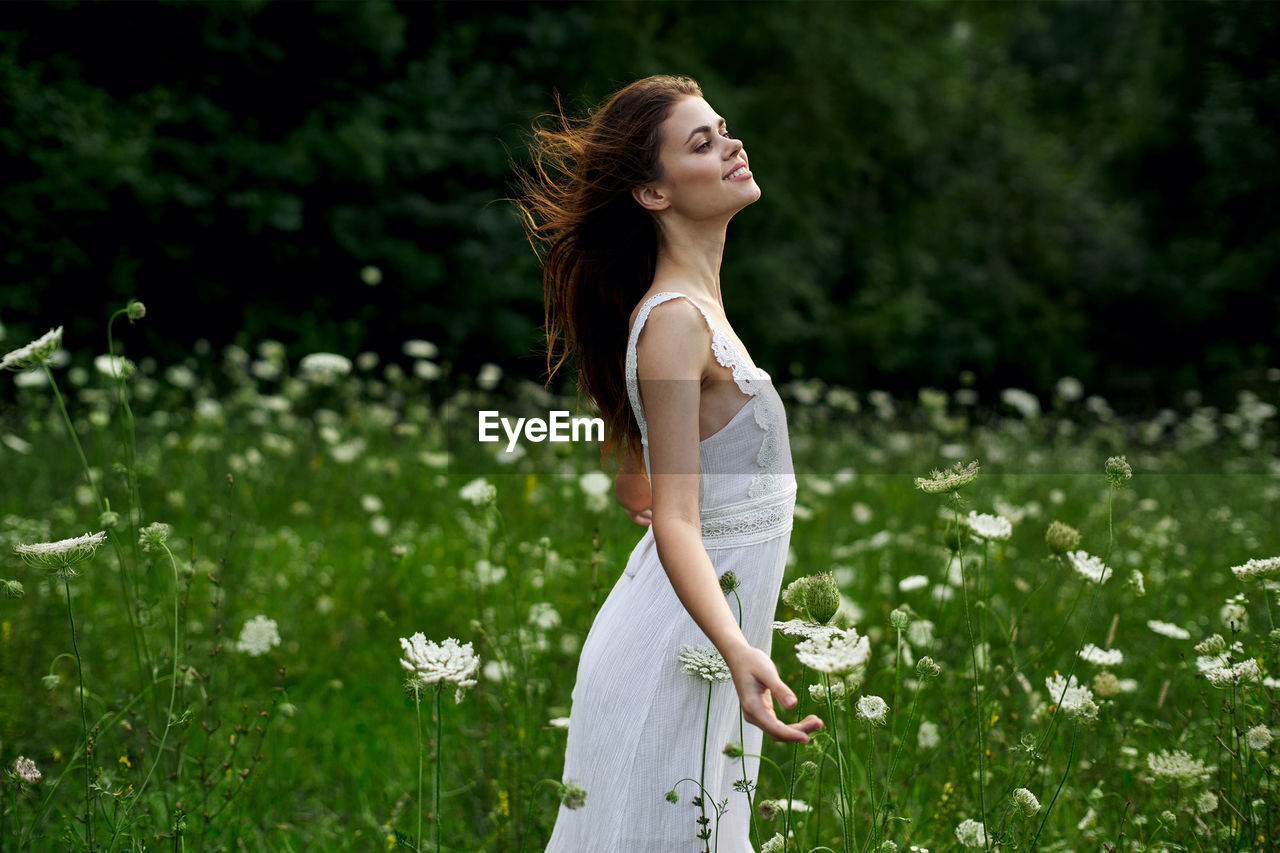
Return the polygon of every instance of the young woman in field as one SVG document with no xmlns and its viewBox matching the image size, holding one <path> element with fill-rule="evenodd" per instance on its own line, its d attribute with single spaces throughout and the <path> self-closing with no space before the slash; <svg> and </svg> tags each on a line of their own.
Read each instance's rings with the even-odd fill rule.
<svg viewBox="0 0 1280 853">
<path fill-rule="evenodd" d="M 797 700 L 770 660 L 772 626 L 789 544 L 796 489 L 783 406 L 768 374 L 756 366 L 726 319 L 719 274 L 728 223 L 735 213 L 761 197 L 744 148 L 689 78 L 656 75 L 626 86 L 583 121 L 558 117 L 559 127 L 533 134 L 531 168 L 521 176 L 520 204 L 532 243 L 542 250 L 550 375 L 575 351 L 580 365 L 578 385 L 595 400 L 607 425 L 605 448 L 622 457 L 614 492 L 635 521 L 649 525 L 599 612 L 584 643 L 573 692 L 563 778 L 587 789 L 581 809 L 560 808 L 548 853 L 695 853 L 711 846 L 695 836 L 705 826 L 721 853 L 750 852 L 748 798 L 734 783 L 744 777 L 742 760 L 724 755 L 724 745 L 742 740 L 746 754 L 759 754 L 763 730 L 779 741 L 803 741 L 823 724 L 815 715 L 790 725 L 777 719 L 771 700 L 792 708 Z M 733 686 L 717 680 L 714 655 L 699 677 L 679 660 L 682 649 L 711 643 L 722 657 Z M 664 797 L 681 779 L 706 780 L 704 805 L 690 805 L 698 785 L 684 781 L 675 806 Z M 720 820 L 699 825 L 700 814 L 728 801 Z M 738 596 L 723 592 L 719 579 L 732 571 Z M 552 368 L 552 349 L 562 334 L 566 351 Z M 759 761 L 748 757 L 745 776 L 754 785 Z M 749 724 L 740 737 L 739 709 Z"/>
</svg>

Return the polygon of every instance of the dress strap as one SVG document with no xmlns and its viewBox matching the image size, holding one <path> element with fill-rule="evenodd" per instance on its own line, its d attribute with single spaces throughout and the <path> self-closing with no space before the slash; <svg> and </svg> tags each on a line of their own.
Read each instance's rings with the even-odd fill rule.
<svg viewBox="0 0 1280 853">
<path fill-rule="evenodd" d="M 769 380 L 769 374 L 750 365 L 731 340 L 715 323 L 703 308 L 683 293 L 665 291 L 655 294 L 645 301 L 637 315 L 627 345 L 625 365 L 627 389 L 632 408 L 640 428 L 643 445 L 648 445 L 646 420 L 640 396 L 638 378 L 637 345 L 639 334 L 652 308 L 661 303 L 676 298 L 684 298 L 699 309 L 712 333 L 712 350 L 719 364 L 732 370 L 733 378 L 741 392 L 753 397 L 760 392 L 752 383 L 756 380 Z"/>
</svg>

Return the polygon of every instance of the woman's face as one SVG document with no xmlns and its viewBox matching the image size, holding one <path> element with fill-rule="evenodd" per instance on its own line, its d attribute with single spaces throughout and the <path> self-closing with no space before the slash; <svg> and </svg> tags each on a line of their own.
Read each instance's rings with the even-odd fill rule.
<svg viewBox="0 0 1280 853">
<path fill-rule="evenodd" d="M 638 196 L 642 204 L 652 210 L 670 210 L 689 220 L 726 219 L 761 196 L 761 191 L 747 167 L 747 156 L 742 142 L 730 135 L 725 122 L 702 97 L 688 96 L 677 102 L 662 127 L 660 157 L 663 167 L 663 177 L 650 188 L 659 198 L 646 193 L 649 203 Z"/>
</svg>

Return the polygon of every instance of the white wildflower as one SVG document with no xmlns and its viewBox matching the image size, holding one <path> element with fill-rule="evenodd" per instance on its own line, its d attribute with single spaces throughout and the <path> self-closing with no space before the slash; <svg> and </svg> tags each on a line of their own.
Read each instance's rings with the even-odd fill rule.
<svg viewBox="0 0 1280 853">
<path fill-rule="evenodd" d="M 1098 708 L 1094 701 L 1092 692 L 1089 688 L 1078 683 L 1074 675 L 1065 680 L 1060 674 L 1046 678 L 1045 682 L 1050 695 L 1050 701 L 1058 704 L 1062 711 L 1078 721 L 1088 722 L 1097 718 Z"/>
<path fill-rule="evenodd" d="M 320 382 L 327 382 L 349 375 L 352 369 L 352 362 L 347 357 L 332 353 L 319 352 L 309 354 L 303 357 L 299 364 L 299 372 L 308 378 Z"/>
<path fill-rule="evenodd" d="M 1096 583 L 1103 583 L 1111 576 L 1111 569 L 1105 566 L 1100 558 L 1093 556 L 1082 550 L 1078 550 L 1067 553 L 1068 559 L 1075 571 L 1087 579 Z"/>
<path fill-rule="evenodd" d="M 422 632 L 417 632 L 410 638 L 399 639 L 405 656 L 400 660 L 401 666 L 424 685 L 439 684 L 452 684 L 457 688 L 454 700 L 460 703 L 464 689 L 476 685 L 475 675 L 479 666 L 479 657 L 474 653 L 471 643 L 461 644 L 454 638 L 448 638 L 441 644 L 427 641 Z"/>
<path fill-rule="evenodd" d="M 16 350 L 9 352 L 0 359 L 0 369 L 15 371 L 23 371 L 40 365 L 48 359 L 61 346 L 63 327 L 60 326 L 46 333 L 39 338 Z"/>
<path fill-rule="evenodd" d="M 1080 399 L 1083 394 L 1083 386 L 1079 379 L 1071 376 L 1064 376 L 1059 379 L 1055 385 L 1055 392 L 1060 399 L 1066 402 L 1073 402 Z"/>
<path fill-rule="evenodd" d="M 140 530 L 139 543 L 144 552 L 161 551 L 171 532 L 170 526 L 162 522 L 153 522 Z"/>
<path fill-rule="evenodd" d="M 1223 688 L 1244 682 L 1261 682 L 1263 675 L 1257 662 L 1253 657 L 1235 664 L 1207 670 L 1205 674 L 1207 680 L 1216 687 Z"/>
<path fill-rule="evenodd" d="M 91 557 L 106 539 L 105 530 L 95 533 L 88 533 L 81 536 L 50 542 L 15 545 L 14 550 L 25 563 L 34 567 L 47 569 L 56 572 L 59 579 L 64 580 L 77 575 L 73 566 Z"/>
<path fill-rule="evenodd" d="M 1030 817 L 1035 815 L 1040 810 L 1041 805 L 1037 797 L 1027 788 L 1021 787 L 1013 792 L 1012 799 L 1013 805 L 1016 811 L 1025 817 Z"/>
<path fill-rule="evenodd" d="M 833 626 L 818 624 L 797 619 L 785 621 L 774 621 L 774 630 L 779 631 L 785 635 L 813 639 L 823 640 L 836 633 L 841 630 Z"/>
<path fill-rule="evenodd" d="M 245 624 L 236 643 L 237 650 L 255 656 L 260 656 L 266 653 L 272 648 L 278 646 L 281 642 L 276 621 L 264 615 L 257 615 Z"/>
<path fill-rule="evenodd" d="M 725 682 L 730 681 L 732 677 L 728 667 L 721 655 L 714 645 L 704 646 L 683 646 L 678 655 L 678 659 L 687 674 L 701 678 L 709 682 Z"/>
<path fill-rule="evenodd" d="M 763 843 L 760 849 L 760 853 L 785 853 L 785 840 L 780 833 L 775 833 L 773 837 Z"/>
<path fill-rule="evenodd" d="M 1114 649 L 1108 650 L 1101 649 L 1092 643 L 1087 643 L 1078 653 L 1079 657 L 1088 662 L 1100 666 L 1111 667 L 1120 665 L 1123 661 L 1123 653 L 1119 650 Z"/>
<path fill-rule="evenodd" d="M 979 461 L 975 460 L 964 466 L 958 461 L 951 467 L 943 471 L 933 470 L 928 478 L 915 478 L 915 486 L 928 494 L 939 494 L 949 492 L 953 492 L 975 480 L 978 475 L 980 468 Z"/>
<path fill-rule="evenodd" d="M 920 725 L 917 736 L 917 743 L 920 749 L 931 749 L 937 746 L 940 742 L 940 737 L 937 725 L 930 721 L 923 721 Z"/>
<path fill-rule="evenodd" d="M 1280 574 L 1280 556 L 1263 559 L 1250 559 L 1245 564 L 1234 566 L 1231 570 L 1240 581 L 1247 582 L 1274 577 Z"/>
<path fill-rule="evenodd" d="M 967 848 L 986 847 L 986 834 L 984 825 L 972 819 L 965 819 L 955 829 L 955 835 L 962 845 Z"/>
<path fill-rule="evenodd" d="M 563 729 L 567 730 L 570 722 L 570 717 L 556 717 L 558 718 L 553 718 L 548 721 L 548 725 L 553 728 Z"/>
<path fill-rule="evenodd" d="M 886 722 L 889 709 L 884 699 L 878 696 L 867 695 L 860 698 L 856 704 L 856 713 L 859 718 L 872 725 L 882 725 Z"/>
<path fill-rule="evenodd" d="M 40 781 L 42 777 L 42 773 L 36 766 L 33 760 L 20 755 L 16 760 L 14 765 L 13 774 L 27 784 L 34 784 Z"/>
<path fill-rule="evenodd" d="M 1249 729 L 1246 736 L 1247 741 L 1250 748 L 1256 751 L 1260 751 L 1268 748 L 1271 743 L 1273 738 L 1271 730 L 1266 725 L 1258 725 Z"/>
<path fill-rule="evenodd" d="M 599 470 L 593 470 L 582 475 L 579 479 L 579 486 L 586 495 L 594 497 L 601 497 L 606 496 L 612 487 L 612 481 L 607 474 Z"/>
<path fill-rule="evenodd" d="M 913 575 L 901 579 L 898 583 L 899 590 L 905 592 L 911 591 L 925 587 L 929 584 L 929 580 L 927 576 L 921 575 Z"/>
<path fill-rule="evenodd" d="M 496 497 L 496 488 L 482 477 L 473 480 L 466 484 L 459 492 L 460 497 L 478 507 L 486 505 Z"/>
<path fill-rule="evenodd" d="M 1203 761 L 1194 758 L 1184 750 L 1162 750 L 1158 753 L 1149 753 L 1146 760 L 1148 767 L 1157 779 L 1167 780 L 1183 783 L 1193 783 L 1207 780 L 1215 768 L 1207 767 Z"/>
<path fill-rule="evenodd" d="M 433 343 L 428 341 L 417 339 L 412 339 L 404 342 L 402 346 L 402 351 L 407 355 L 416 359 L 432 359 L 438 357 L 438 347 Z"/>
<path fill-rule="evenodd" d="M 841 681 L 835 681 L 831 686 L 829 692 L 823 684 L 815 684 L 809 685 L 808 689 L 811 697 L 815 702 L 825 702 L 829 696 L 834 701 L 838 701 L 844 698 L 846 691 L 846 685 Z"/>
<path fill-rule="evenodd" d="M 94 358 L 94 366 L 97 371 L 109 377 L 129 378 L 137 371 L 136 365 L 129 359 L 121 355 L 112 356 L 108 354 L 102 354 Z"/>
<path fill-rule="evenodd" d="M 1196 811 L 1203 814 L 1214 811 L 1218 805 L 1218 798 L 1211 791 L 1204 791 L 1196 798 Z"/>
<path fill-rule="evenodd" d="M 863 672 L 870 657 L 869 641 L 867 637 L 860 637 L 855 629 L 851 628 L 845 631 L 836 631 L 824 638 L 813 637 L 798 643 L 795 650 L 797 659 L 805 666 L 816 671 L 831 674 L 845 675 Z"/>
<path fill-rule="evenodd" d="M 999 515 L 981 514 L 972 511 L 968 514 L 967 522 L 974 536 L 984 541 L 1004 541 L 1010 538 L 1012 531 L 1012 525 L 1010 520 Z"/>
<path fill-rule="evenodd" d="M 481 366 L 476 378 L 476 385 L 480 388 L 487 391 L 492 391 L 497 387 L 502 375 L 502 370 L 498 365 L 491 363 L 486 363 Z"/>
<path fill-rule="evenodd" d="M 1173 639 L 1185 640 L 1190 639 L 1190 633 L 1180 626 L 1158 620 L 1148 620 L 1147 625 L 1149 629 L 1158 634 Z"/>
</svg>

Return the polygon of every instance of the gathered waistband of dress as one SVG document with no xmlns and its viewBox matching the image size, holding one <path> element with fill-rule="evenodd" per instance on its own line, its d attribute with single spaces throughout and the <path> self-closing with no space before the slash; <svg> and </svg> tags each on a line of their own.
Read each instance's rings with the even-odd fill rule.
<svg viewBox="0 0 1280 853">
<path fill-rule="evenodd" d="M 790 488 L 737 503 L 702 511 L 701 516 L 702 542 L 708 550 L 729 548 L 763 542 L 788 533 L 792 529 L 796 492 L 794 480 Z"/>
</svg>

